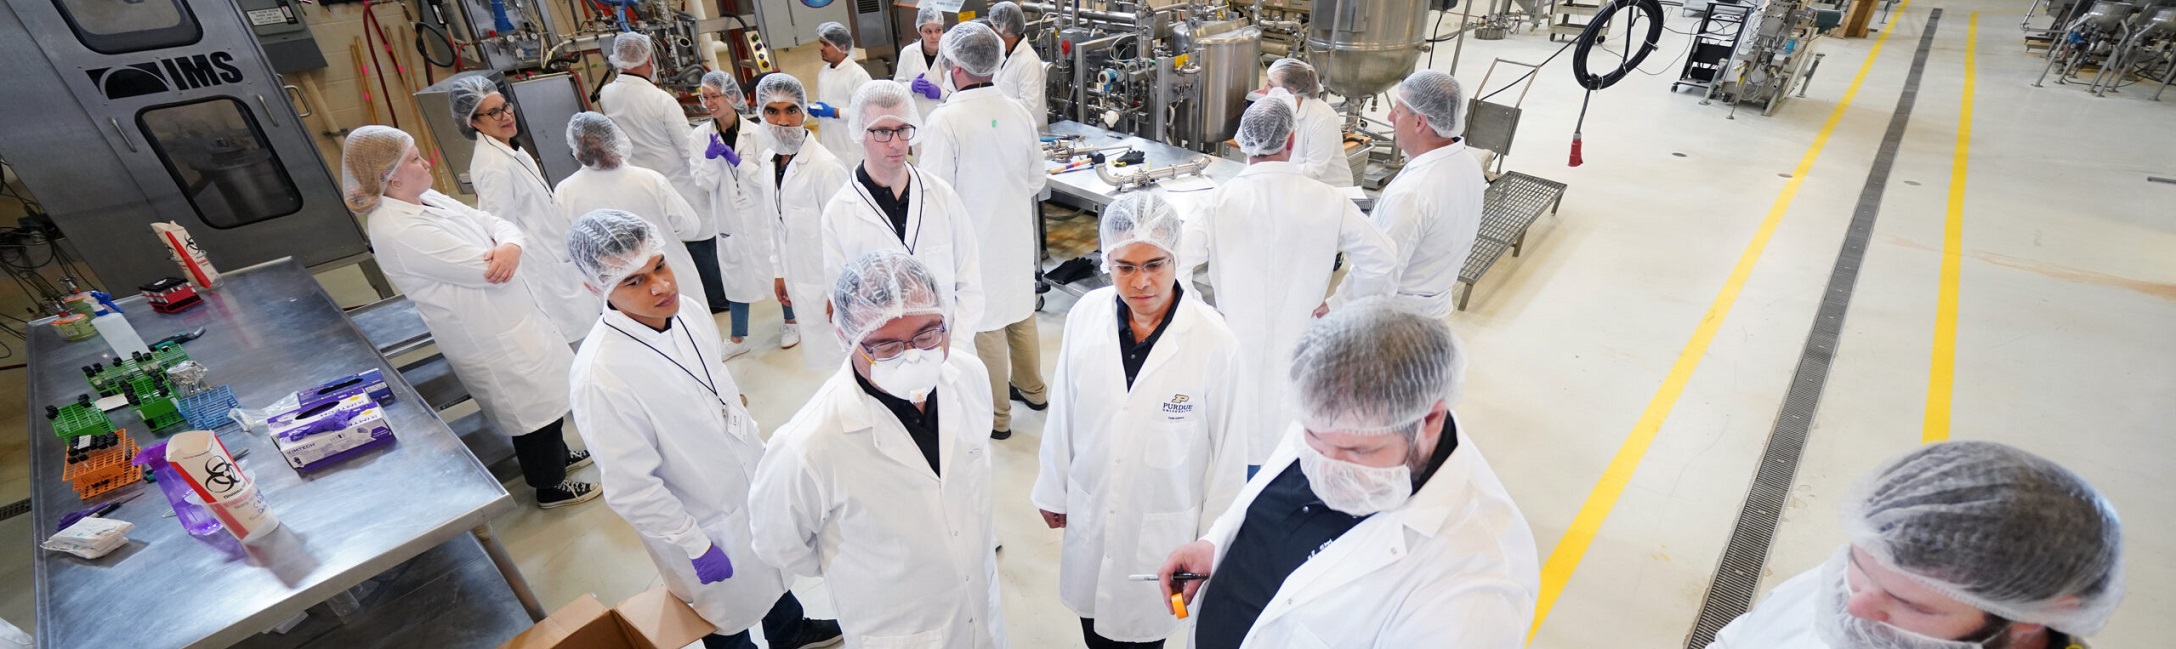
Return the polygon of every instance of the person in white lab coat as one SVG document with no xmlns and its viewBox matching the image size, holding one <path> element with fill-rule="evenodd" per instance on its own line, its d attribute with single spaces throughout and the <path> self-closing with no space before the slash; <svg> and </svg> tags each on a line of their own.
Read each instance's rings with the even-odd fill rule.
<svg viewBox="0 0 2176 649">
<path fill-rule="evenodd" d="M 656 72 L 651 39 L 645 34 L 626 31 L 615 36 L 612 53 L 607 57 L 619 74 L 598 93 L 601 112 L 613 120 L 627 140 L 629 149 L 625 163 L 662 174 L 686 203 L 692 206 L 707 206 L 708 190 L 694 180 L 687 152 L 694 145 L 687 115 L 675 97 L 650 81 Z M 726 301 L 720 281 L 716 220 L 704 215 L 697 231 L 682 239 L 699 275 L 706 306 L 712 314 L 724 311 Z"/>
<path fill-rule="evenodd" d="M 760 622 L 770 647 L 818 647 L 836 645 L 842 636 L 834 621 L 806 619 L 783 571 L 754 557 L 747 511 L 750 480 L 764 452 L 764 442 L 721 355 L 715 322 L 686 297 L 661 252 L 673 243 L 639 217 L 620 211 L 598 210 L 576 220 L 565 243 L 589 290 L 605 296 L 612 308 L 594 324 L 573 363 L 571 405 L 578 430 L 592 450 L 608 492 L 606 503 L 635 529 L 671 593 L 689 604 L 718 630 L 702 640 L 706 649 L 754 649 L 748 631 Z"/>
<path fill-rule="evenodd" d="M 406 133 L 386 126 L 366 125 L 351 131 L 342 146 L 343 199 L 349 208 L 363 217 L 376 259 L 388 280 L 414 303 L 436 344 L 495 429 L 510 436 L 526 482 L 535 490 L 539 507 L 550 509 L 592 500 L 601 493 L 590 484 L 566 479 L 567 470 L 589 464 L 588 453 L 568 450 L 563 433 L 572 352 L 530 294 L 523 251 L 528 242 L 516 226 L 431 189 L 430 164 Z"/>
<path fill-rule="evenodd" d="M 1356 187 L 1353 170 L 1346 156 L 1342 133 L 1343 117 L 1320 98 L 1322 89 L 1315 69 L 1307 63 L 1291 58 L 1282 58 L 1272 63 L 1267 74 L 1269 97 L 1290 102 L 1295 110 L 1294 142 L 1291 148 L 1291 162 L 1301 168 L 1307 175 L 1333 187 Z"/>
<path fill-rule="evenodd" d="M 460 77 L 449 95 L 449 106 L 462 134 L 476 141 L 468 173 L 475 190 L 478 209 L 514 223 L 531 244 L 523 275 L 531 295 L 567 343 L 579 342 L 602 309 L 602 300 L 582 288 L 580 277 L 568 261 L 562 244 L 567 223 L 535 158 L 517 149 L 513 139 L 520 130 L 512 105 L 489 78 L 481 76 Z"/>
<path fill-rule="evenodd" d="M 1855 484 L 1844 500 L 1842 519 L 1847 540 L 1824 564 L 1784 581 L 1754 608 L 1719 631 L 1708 649 L 2061 649 L 2086 646 L 2082 639 L 2102 629 L 2124 596 L 2122 523 L 2112 505 L 2079 475 L 2030 452 L 1993 442 L 1950 441 L 1921 446 L 1887 462 Z"/>
<path fill-rule="evenodd" d="M 926 3 L 918 9 L 915 26 L 919 38 L 914 46 L 901 48 L 893 80 L 907 85 L 914 94 L 918 112 L 924 115 L 931 115 L 947 95 L 947 81 L 936 71 L 941 39 L 946 32 L 944 13 L 933 3 Z"/>
<path fill-rule="evenodd" d="M 759 207 L 770 222 L 773 235 L 774 292 L 781 304 L 785 323 L 781 332 L 781 347 L 791 348 L 799 344 L 806 368 L 818 371 L 834 370 L 845 358 L 844 350 L 829 333 L 823 318 L 828 297 L 823 240 L 823 213 L 830 199 L 842 191 L 851 178 L 850 169 L 819 142 L 813 141 L 805 128 L 807 100 L 802 82 L 789 75 L 775 72 L 764 75 L 757 82 L 755 95 L 763 120 L 759 131 L 764 148 L 756 175 Z M 801 337 L 794 305 L 799 303 L 813 310 L 819 326 L 814 336 Z"/>
<path fill-rule="evenodd" d="M 944 35 L 944 72 L 959 90 L 928 121 L 915 167 L 942 183 L 973 194 L 974 200 L 965 202 L 967 222 L 976 236 L 983 302 L 980 320 L 968 323 L 975 332 L 975 348 L 989 373 L 993 392 L 995 439 L 1009 438 L 1012 400 L 1018 399 L 1034 411 L 1046 408 L 1048 398 L 1041 374 L 1040 341 L 1035 314 L 1038 263 L 1041 253 L 1036 224 L 1041 217 L 1038 196 L 1048 181 L 1038 134 L 1029 111 L 1004 96 L 990 81 L 1003 61 L 1002 40 L 985 25 L 966 22 Z"/>
<path fill-rule="evenodd" d="M 1463 353 L 1447 325 L 1385 297 L 1358 302 L 1322 318 L 1298 344 L 1289 377 L 1301 413 L 1270 462 L 1204 536 L 1174 551 L 1159 572 L 1164 594 L 1180 593 L 1198 609 L 1193 635 L 1195 649 L 1330 647 L 1513 649 L 1524 645 L 1539 593 L 1539 564 L 1533 536 L 1519 509 L 1451 410 L 1462 382 Z M 1207 581 L 1173 581 L 1179 572 L 1208 575 Z"/>
<path fill-rule="evenodd" d="M 962 334 L 951 338 L 956 350 L 972 353 L 974 346 L 968 331 L 982 318 L 984 300 L 977 242 L 965 204 L 949 185 L 907 163 L 906 158 L 918 136 L 920 121 L 905 87 L 889 80 L 866 83 L 849 110 L 849 125 L 866 154 L 848 186 L 831 199 L 823 214 L 824 265 L 833 282 L 845 264 L 872 251 L 889 250 L 906 253 L 922 261 L 937 278 Z"/>
<path fill-rule="evenodd" d="M 1207 262 L 1216 305 L 1244 346 L 1263 362 L 1249 372 L 1249 394 L 1257 395 L 1263 405 L 1264 424 L 1255 428 L 1247 456 L 1251 467 L 1265 463 L 1288 419 L 1284 379 L 1293 346 L 1310 324 L 1310 317 L 1324 312 L 1336 254 L 1345 253 L 1349 272 L 1339 290 L 1339 300 L 1387 294 L 1392 290 L 1397 247 L 1341 192 L 1309 177 L 1289 160 L 1294 115 L 1289 105 L 1278 101 L 1256 102 L 1243 113 L 1236 138 L 1250 165 L 1214 192 L 1204 213 L 1192 215 L 1181 255 L 1182 268 L 1191 269 Z"/>
<path fill-rule="evenodd" d="M 665 255 L 681 277 L 700 277 L 697 262 L 690 252 L 700 245 L 716 246 L 715 226 L 683 198 L 666 177 L 656 171 L 626 163 L 629 142 L 614 121 L 596 112 L 581 112 L 568 121 L 566 141 L 583 167 L 561 181 L 555 189 L 559 204 L 570 222 L 594 210 L 611 209 L 635 213 L 686 245 L 668 247 Z M 707 300 L 699 291 L 690 297 Z"/>
<path fill-rule="evenodd" d="M 1457 81 L 1448 73 L 1424 69 L 1411 75 L 1394 89 L 1391 119 L 1397 143 L 1410 161 L 1383 191 L 1371 215 L 1373 222 L 1398 245 L 1397 295 L 1433 317 L 1446 318 L 1453 312 L 1453 296 L 1458 277 L 1478 235 L 1488 182 L 1463 141 L 1465 99 Z"/>
<path fill-rule="evenodd" d="M 991 5 L 989 20 L 991 26 L 1004 42 L 1006 58 L 993 83 L 1007 96 L 1019 102 L 1030 114 L 1038 131 L 1047 127 L 1049 110 L 1046 98 L 1046 67 L 1032 44 L 1025 43 L 1026 21 L 1023 9 L 1017 4 L 1008 0 Z"/>
<path fill-rule="evenodd" d="M 730 311 L 730 333 L 721 353 L 728 359 L 744 354 L 753 348 L 746 341 L 751 304 L 773 297 L 776 277 L 773 222 L 760 207 L 760 161 L 757 129 L 742 116 L 749 107 L 736 79 L 724 71 L 707 72 L 700 84 L 701 101 L 714 118 L 696 128 L 688 161 L 696 182 L 706 190 L 708 214 L 717 220 L 721 294 L 713 297 L 724 300 L 725 309 Z"/>
<path fill-rule="evenodd" d="M 1088 649 L 1158 648 L 1179 627 L 1154 584 L 1129 577 L 1156 572 L 1167 553 L 1201 536 L 1230 504 L 1244 481 L 1247 412 L 1258 406 L 1241 395 L 1243 350 L 1219 313 L 1185 291 L 1177 279 L 1177 251 L 1183 225 L 1176 209 L 1156 194 L 1137 192 L 1121 196 L 1100 215 L 1100 244 L 1113 285 L 1088 292 L 1070 311 L 1053 385 L 1051 413 L 1042 431 L 1041 466 L 1031 496 L 1048 526 L 1065 529 L 1059 572 L 1060 599 L 1081 618 Z"/>
<path fill-rule="evenodd" d="M 756 555 L 794 574 L 825 577 L 849 648 L 894 649 L 1001 649 L 1005 644 L 996 568 L 987 428 L 990 404 L 980 363 L 971 355 L 948 352 L 948 305 L 932 271 L 910 256 L 881 250 L 856 259 L 843 269 L 833 294 L 835 334 L 854 352 L 793 418 L 777 430 L 758 469 L 750 502 Z"/>
<path fill-rule="evenodd" d="M 853 57 L 854 46 L 851 33 L 842 23 L 826 22 L 818 26 L 820 57 L 826 65 L 818 72 L 817 103 L 808 107 L 809 114 L 820 119 L 818 127 L 819 140 L 849 168 L 861 162 L 862 152 L 857 145 L 859 138 L 854 135 L 846 117 L 841 113 L 852 100 L 861 86 L 871 81 L 873 77 Z"/>
</svg>

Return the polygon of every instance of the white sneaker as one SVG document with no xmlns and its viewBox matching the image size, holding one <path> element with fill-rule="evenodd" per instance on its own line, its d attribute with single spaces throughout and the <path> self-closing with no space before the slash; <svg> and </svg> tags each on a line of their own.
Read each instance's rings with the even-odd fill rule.
<svg viewBox="0 0 2176 649">
<path fill-rule="evenodd" d="M 722 356 L 721 360 L 728 360 L 747 353 L 752 350 L 752 346 L 748 344 L 746 340 L 738 341 L 733 341 L 728 338 L 722 342 Z"/>
<path fill-rule="evenodd" d="M 793 323 L 787 323 L 782 325 L 780 336 L 781 341 L 780 345 L 781 349 L 789 349 L 795 347 L 802 341 L 799 333 L 797 324 Z"/>
</svg>

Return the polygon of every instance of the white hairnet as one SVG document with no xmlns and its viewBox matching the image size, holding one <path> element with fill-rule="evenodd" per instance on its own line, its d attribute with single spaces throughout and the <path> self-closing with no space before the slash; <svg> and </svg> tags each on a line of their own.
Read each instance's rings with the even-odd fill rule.
<svg viewBox="0 0 2176 649">
<path fill-rule="evenodd" d="M 454 80 L 452 88 L 448 95 L 450 112 L 461 134 L 468 139 L 473 139 L 478 135 L 471 123 L 483 101 L 492 94 L 500 94 L 500 88 L 487 77 L 481 76 L 468 76 Z"/>
<path fill-rule="evenodd" d="M 1292 106 L 1282 101 L 1271 99 L 1254 102 L 1243 114 L 1234 137 L 1241 151 L 1250 157 L 1275 155 L 1285 150 L 1294 130 L 1295 116 Z"/>
<path fill-rule="evenodd" d="M 1135 243 L 1146 243 L 1160 248 L 1176 257 L 1184 224 L 1175 206 L 1159 194 L 1147 192 L 1131 192 L 1121 196 L 1102 211 L 1099 227 L 1099 246 L 1104 254 L 1103 271 L 1110 272 L 1110 256 L 1123 246 Z"/>
<path fill-rule="evenodd" d="M 1356 301 L 1317 320 L 1294 348 L 1290 376 L 1298 402 L 1298 420 L 1310 430 L 1321 432 L 1418 434 L 1415 426 L 1440 401 L 1454 401 L 1466 363 L 1460 346 L 1447 325 L 1384 296 Z"/>
<path fill-rule="evenodd" d="M 1311 98 L 1316 96 L 1320 91 L 1319 78 L 1313 66 L 1294 58 L 1282 58 L 1272 63 L 1268 71 L 1268 79 L 1277 86 L 1284 88 L 1294 95 Z"/>
<path fill-rule="evenodd" d="M 850 30 L 839 22 L 826 22 L 818 25 L 817 34 L 820 39 L 831 44 L 842 51 L 851 53 L 854 47 L 852 36 Z"/>
<path fill-rule="evenodd" d="M 857 346 L 871 333 L 896 319 L 911 315 L 945 313 L 946 305 L 933 274 L 918 260 L 904 253 L 887 249 L 869 253 L 847 263 L 841 271 L 832 291 L 833 319 L 842 341 L 849 347 Z"/>
<path fill-rule="evenodd" d="M 611 119 L 600 113 L 585 111 L 572 116 L 567 126 L 566 140 L 578 162 L 585 166 L 600 169 L 612 169 L 618 167 L 631 152 L 631 143 Z"/>
<path fill-rule="evenodd" d="M 611 53 L 607 57 L 611 65 L 617 70 L 626 70 L 644 65 L 653 59 L 653 45 L 649 35 L 637 32 L 623 32 L 618 34 L 613 41 Z"/>
<path fill-rule="evenodd" d="M 1466 105 L 1461 85 L 1450 74 L 1433 69 L 1416 71 L 1396 87 L 1396 97 L 1411 111 L 1426 118 L 1428 124 L 1433 131 L 1444 138 L 1456 138 L 1462 136 L 1465 126 Z"/>
<path fill-rule="evenodd" d="M 1855 485 L 1842 511 L 1848 541 L 1885 564 L 1976 608 L 2015 621 L 2045 625 L 2070 635 L 2088 636 L 2100 630 L 2124 594 L 2120 570 L 2121 532 L 2117 514 L 2091 485 L 2058 464 L 2024 451 L 1993 442 L 1955 441 L 1922 446 L 1890 462 Z"/>
<path fill-rule="evenodd" d="M 381 125 L 367 125 L 356 128 L 347 135 L 342 147 L 342 177 L 343 199 L 347 206 L 356 213 L 369 212 L 377 206 L 391 176 L 413 146 L 413 137 L 398 129 Z"/>
<path fill-rule="evenodd" d="M 959 67 L 970 75 L 982 79 L 994 78 L 1004 60 L 1004 42 L 990 27 L 979 23 L 969 22 L 952 28 L 945 33 L 940 42 L 940 53 L 943 59 Z"/>
<path fill-rule="evenodd" d="M 783 101 L 791 101 L 798 107 L 805 111 L 808 103 L 805 87 L 797 78 L 782 72 L 774 72 L 765 75 L 759 79 L 755 89 L 755 102 L 760 105 L 766 105 Z"/>
<path fill-rule="evenodd" d="M 654 226 L 638 216 L 621 210 L 599 209 L 583 214 L 569 228 L 565 243 L 570 260 L 587 283 L 608 294 L 618 283 L 645 266 L 652 258 L 663 254 L 665 244 Z M 675 278 L 679 281 L 692 281 L 691 278 Z"/>
<path fill-rule="evenodd" d="M 914 25 L 918 28 L 923 25 L 930 24 L 943 24 L 945 20 L 943 13 L 934 3 L 925 3 L 917 10 L 917 16 Z"/>
<path fill-rule="evenodd" d="M 710 71 L 701 78 L 700 85 L 716 91 L 725 96 L 732 110 L 743 113 L 747 112 L 747 106 L 746 97 L 743 93 L 737 81 L 731 74 L 724 71 Z"/>
<path fill-rule="evenodd" d="M 864 142 L 868 129 L 887 117 L 895 118 L 904 124 L 916 127 L 917 131 L 914 138 L 910 138 L 910 143 L 919 141 L 920 135 L 921 117 L 909 89 L 903 84 L 890 80 L 874 80 L 862 85 L 854 94 L 847 120 L 849 132 L 856 143 Z"/>
<path fill-rule="evenodd" d="M 1025 35 L 1026 21 L 1024 10 L 1014 2 L 1009 0 L 991 5 L 988 16 L 991 26 L 1002 36 L 1021 37 Z"/>
</svg>

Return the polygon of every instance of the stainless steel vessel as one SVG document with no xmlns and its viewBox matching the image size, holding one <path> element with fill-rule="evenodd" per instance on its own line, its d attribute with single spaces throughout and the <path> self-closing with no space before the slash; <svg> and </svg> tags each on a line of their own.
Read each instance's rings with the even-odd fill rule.
<svg viewBox="0 0 2176 649">
<path fill-rule="evenodd" d="M 1187 139 L 1211 148 L 1232 136 L 1239 119 L 1247 104 L 1245 95 L 1257 85 L 1262 32 L 1257 28 L 1238 20 L 1203 25 L 1193 36 L 1199 48 L 1199 67 L 1200 109 L 1198 113 L 1198 136 Z"/>
<path fill-rule="evenodd" d="M 1312 61 L 1327 89 L 1345 97 L 1364 97 L 1387 90 L 1413 71 L 1424 41 L 1429 0 L 1314 0 L 1307 41 Z"/>
</svg>

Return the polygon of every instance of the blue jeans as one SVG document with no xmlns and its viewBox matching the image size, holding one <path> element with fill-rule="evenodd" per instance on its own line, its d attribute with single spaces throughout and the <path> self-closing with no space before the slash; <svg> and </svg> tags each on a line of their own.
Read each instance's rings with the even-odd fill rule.
<svg viewBox="0 0 2176 649">
<path fill-rule="evenodd" d="M 789 590 L 780 598 L 763 618 L 761 624 L 765 638 L 775 647 L 799 634 L 804 620 L 803 607 Z M 747 630 L 732 634 L 711 634 L 701 639 L 705 649 L 757 649 Z"/>
<path fill-rule="evenodd" d="M 743 337 L 747 336 L 749 316 L 751 305 L 748 303 L 727 301 L 723 303 L 731 310 L 730 323 L 730 337 Z M 792 306 L 782 306 L 783 319 L 787 321 L 793 321 L 797 319 Z"/>
</svg>

